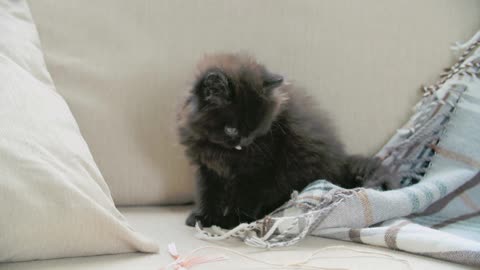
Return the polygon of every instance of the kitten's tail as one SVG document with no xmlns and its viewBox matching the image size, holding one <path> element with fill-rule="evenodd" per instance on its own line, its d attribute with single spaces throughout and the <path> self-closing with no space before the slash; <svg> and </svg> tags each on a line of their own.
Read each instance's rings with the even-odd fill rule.
<svg viewBox="0 0 480 270">
<path fill-rule="evenodd" d="M 400 188 L 400 179 L 390 170 L 382 164 L 380 159 L 375 157 L 368 157 L 357 155 L 351 155 L 353 156 L 348 156 L 345 164 L 346 168 L 346 178 L 348 179 L 358 187 L 375 188 L 380 188 L 383 190 L 388 190 Z"/>
</svg>

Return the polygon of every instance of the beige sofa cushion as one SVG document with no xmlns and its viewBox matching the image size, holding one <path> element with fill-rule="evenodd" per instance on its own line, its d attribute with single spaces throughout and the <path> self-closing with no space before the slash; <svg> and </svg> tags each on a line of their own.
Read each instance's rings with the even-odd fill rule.
<svg viewBox="0 0 480 270">
<path fill-rule="evenodd" d="M 71 107 L 99 165 L 111 189 L 115 202 L 121 205 L 175 203 L 185 202 L 191 200 L 193 183 L 191 172 L 175 137 L 175 103 L 188 88 L 194 64 L 205 52 L 246 50 L 255 54 L 271 68 L 308 89 L 314 96 L 332 115 L 349 150 L 356 153 L 374 153 L 409 116 L 411 107 L 419 97 L 419 84 L 433 79 L 451 61 L 448 51 L 452 41 L 465 39 L 475 32 L 480 22 L 480 2 L 473 0 L 384 1 L 380 0 L 354 1 L 345 0 L 329 1 L 281 1 L 277 0 L 255 1 L 224 1 L 220 0 L 198 1 L 124 1 L 104 0 L 95 2 L 74 0 L 58 1 L 30 1 L 46 53 L 46 60 L 59 90 Z"/>
</svg>

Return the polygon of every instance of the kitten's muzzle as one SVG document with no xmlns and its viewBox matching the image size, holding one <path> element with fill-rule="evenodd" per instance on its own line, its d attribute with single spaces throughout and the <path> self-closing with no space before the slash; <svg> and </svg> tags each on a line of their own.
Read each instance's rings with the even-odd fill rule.
<svg viewBox="0 0 480 270">
<path fill-rule="evenodd" d="M 242 137 L 240 140 L 239 146 L 244 147 L 248 146 L 249 145 L 253 142 L 253 138 L 249 137 Z"/>
<path fill-rule="evenodd" d="M 253 141 L 253 138 L 247 137 L 243 137 L 241 138 L 237 138 L 233 140 L 232 139 L 229 143 L 231 147 L 236 149 L 237 150 L 241 150 L 246 147 L 250 145 Z"/>
</svg>

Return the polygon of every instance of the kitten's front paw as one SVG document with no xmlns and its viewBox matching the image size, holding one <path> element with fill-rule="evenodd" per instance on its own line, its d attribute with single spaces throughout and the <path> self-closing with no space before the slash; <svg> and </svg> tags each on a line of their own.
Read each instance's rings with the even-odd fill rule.
<svg viewBox="0 0 480 270">
<path fill-rule="evenodd" d="M 202 227 L 210 227 L 214 225 L 220 227 L 224 229 L 229 229 L 233 228 L 239 224 L 239 218 L 235 215 L 218 216 L 214 217 L 206 214 L 201 214 L 195 211 L 192 211 L 184 223 L 188 226 L 194 227 L 198 221 Z"/>
<path fill-rule="evenodd" d="M 192 227 L 194 227 L 196 223 L 197 219 L 196 218 L 196 213 L 192 212 L 191 212 L 187 218 L 185 222 L 186 225 Z"/>
<path fill-rule="evenodd" d="M 201 226 L 206 227 L 211 227 L 212 225 L 212 223 L 211 218 L 210 218 L 205 214 L 198 213 L 197 211 L 192 211 L 187 218 L 185 222 L 186 225 L 188 226 L 195 227 L 198 220 L 199 223 L 200 221 Z"/>
</svg>

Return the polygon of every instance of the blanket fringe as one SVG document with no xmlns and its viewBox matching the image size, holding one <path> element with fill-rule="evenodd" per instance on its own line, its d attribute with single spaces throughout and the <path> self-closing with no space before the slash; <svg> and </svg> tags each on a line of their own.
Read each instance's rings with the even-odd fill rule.
<svg viewBox="0 0 480 270">
<path fill-rule="evenodd" d="M 199 239 L 216 241 L 223 240 L 233 237 L 241 239 L 248 245 L 253 247 L 266 248 L 284 247 L 293 245 L 305 238 L 310 232 L 320 224 L 330 211 L 334 209 L 336 205 L 340 203 L 347 197 L 352 195 L 355 191 L 339 189 L 332 190 L 326 194 L 323 199 L 313 206 L 309 206 L 309 211 L 295 216 L 275 216 L 275 212 L 258 221 L 250 223 L 243 223 L 230 230 L 224 230 L 216 226 L 208 228 L 202 228 L 199 223 L 196 224 L 197 236 Z M 298 196 L 298 192 L 293 192 L 291 200 L 285 205 L 299 205 L 301 200 Z M 283 225 L 288 227 L 279 229 Z"/>
<path fill-rule="evenodd" d="M 384 165 L 388 166 L 402 177 L 402 186 L 407 186 L 421 181 L 435 153 L 434 149 L 430 145 L 436 145 L 439 141 L 440 135 L 445 131 L 451 115 L 454 111 L 457 103 L 466 89 L 466 87 L 460 79 L 466 76 L 473 78 L 480 78 L 479 67 L 480 69 L 480 61 L 472 61 L 473 57 L 480 53 L 480 32 L 479 30 L 470 40 L 462 44 L 458 43 L 451 48 L 461 55 L 453 65 L 440 75 L 440 79 L 432 85 L 421 87 L 424 93 L 422 100 L 415 105 L 414 110 L 414 114 L 409 122 L 396 133 L 393 137 L 377 155 L 382 160 Z"/>
</svg>

